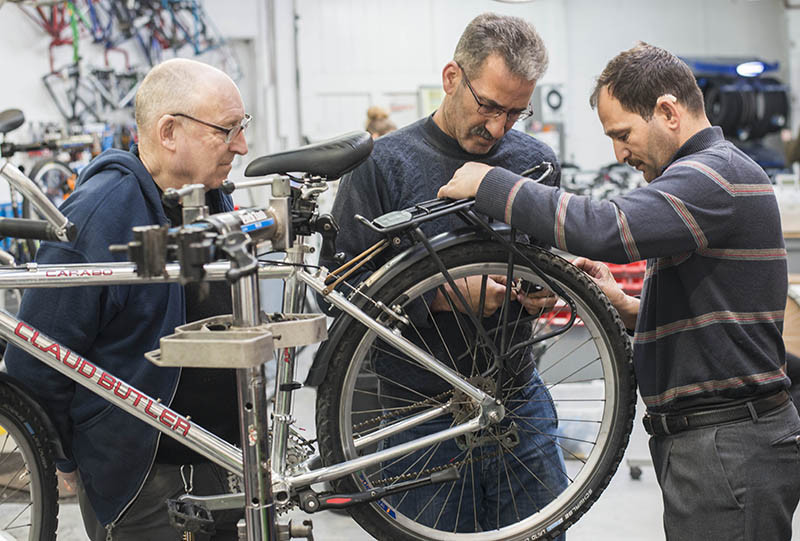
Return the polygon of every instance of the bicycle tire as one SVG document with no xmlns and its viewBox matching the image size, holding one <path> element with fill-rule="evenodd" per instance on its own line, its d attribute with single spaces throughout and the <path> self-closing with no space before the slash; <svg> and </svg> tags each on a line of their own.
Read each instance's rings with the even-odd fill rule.
<svg viewBox="0 0 800 541">
<path fill-rule="evenodd" d="M 474 530 L 445 531 L 437 527 L 442 514 L 421 523 L 426 507 L 452 505 L 453 482 L 429 485 L 440 492 L 431 496 L 415 517 L 403 515 L 403 496 L 398 495 L 347 509 L 355 520 L 376 539 L 427 540 L 449 539 L 514 540 L 555 538 L 587 511 L 610 481 L 623 456 L 632 427 L 636 399 L 630 342 L 617 313 L 593 281 L 570 263 L 548 251 L 517 245 L 542 273 L 573 297 L 579 318 L 567 332 L 538 346 L 539 372 L 558 414 L 559 432 L 546 434 L 568 460 L 562 472 L 569 484 L 543 508 L 512 522 L 500 523 L 501 498 L 497 497 L 498 528 L 478 524 L 478 509 L 469 510 L 474 518 Z M 390 396 L 402 387 L 389 380 L 385 369 L 376 369 L 387 348 L 364 326 L 350 318 L 338 344 L 332 344 L 327 377 L 318 389 L 316 422 L 321 458 L 327 466 L 391 445 L 387 438 L 365 450 L 356 450 L 353 437 L 364 425 L 365 419 L 380 417 L 378 425 L 360 432 L 357 437 L 391 425 L 404 410 L 387 408 L 386 402 L 399 403 Z M 444 280 L 431 256 L 407 268 L 397 268 L 378 291 L 365 293 L 373 300 L 408 316 L 420 298 L 430 299 L 434 291 Z M 456 280 L 470 275 L 505 274 L 510 264 L 508 250 L 494 241 L 476 240 L 440 250 L 437 254 Z M 473 441 L 468 460 L 457 456 L 438 458 L 445 446 L 425 450 L 404 459 L 399 468 L 412 464 L 450 463 L 460 467 L 460 476 L 476 481 L 473 454 L 494 459 Z M 342 493 L 360 492 L 386 483 L 387 472 L 397 461 L 354 473 L 333 483 L 336 491 Z M 536 438 L 534 426 L 520 416 L 515 419 L 514 399 L 524 405 L 533 401 L 502 396 L 508 420 L 523 428 L 524 437 Z M 527 327 L 533 333 L 553 329 L 556 310 L 541 314 Z M 512 482 L 506 458 L 518 460 L 514 450 L 495 445 L 495 457 L 502 458 L 510 494 Z M 517 261 L 512 276 L 543 285 L 537 273 Z M 368 301 L 361 307 L 375 318 L 386 311 Z M 432 468 L 420 468 L 404 476 L 408 479 L 422 478 Z M 580 400 L 593 407 L 581 412 L 568 410 Z M 460 520 L 465 481 L 460 491 L 456 521 Z M 402 358 L 392 351 L 393 362 L 410 370 Z M 501 492 L 500 463 L 497 458 L 497 492 Z M 601 398 L 572 396 L 590 390 Z M 419 332 L 412 323 L 403 333 Z M 433 398 L 432 405 L 444 404 L 444 399 Z M 451 411 L 443 424 L 453 424 Z M 428 323 L 438 325 L 429 311 Z M 526 486 L 525 479 L 516 478 L 516 484 Z M 434 499 L 448 491 L 443 502 Z M 599 378 L 588 373 L 600 369 Z M 513 508 L 518 506 L 512 495 Z"/>
<path fill-rule="evenodd" d="M 39 415 L 16 390 L 5 384 L 0 385 L 0 537 L 8 536 L 12 539 L 32 541 L 55 541 L 58 522 L 58 492 L 53 447 L 48 443 L 46 425 Z"/>
<path fill-rule="evenodd" d="M 77 175 L 68 164 L 54 159 L 45 159 L 36 162 L 30 172 L 30 177 L 51 201 L 55 206 L 59 206 L 71 193 L 74 188 L 74 180 Z M 26 201 L 27 209 L 23 206 L 23 217 L 32 218 L 30 202 Z"/>
</svg>

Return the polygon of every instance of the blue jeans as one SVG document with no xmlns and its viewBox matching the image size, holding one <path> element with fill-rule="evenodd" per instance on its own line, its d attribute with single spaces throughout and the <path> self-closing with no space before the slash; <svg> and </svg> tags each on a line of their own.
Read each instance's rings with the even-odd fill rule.
<svg viewBox="0 0 800 541">
<path fill-rule="evenodd" d="M 454 439 L 443 442 L 436 447 L 421 449 L 401 459 L 384 464 L 384 479 L 452 463 L 468 462 L 459 466 L 460 479 L 456 482 L 429 485 L 387 498 L 398 511 L 420 523 L 443 531 L 474 532 L 495 529 L 519 522 L 544 507 L 565 489 L 568 481 L 562 454 L 557 444 L 557 419 L 551 396 L 535 373 L 534 380 L 525 388 L 512 395 L 506 403 L 506 418 L 499 424 L 501 433 L 513 423 L 520 441 L 510 449 L 500 446 L 491 435 L 480 445 L 464 450 Z M 394 446 L 450 427 L 454 421 L 450 414 L 389 438 L 388 445 Z M 488 430 L 481 430 L 478 435 L 486 435 Z"/>
</svg>

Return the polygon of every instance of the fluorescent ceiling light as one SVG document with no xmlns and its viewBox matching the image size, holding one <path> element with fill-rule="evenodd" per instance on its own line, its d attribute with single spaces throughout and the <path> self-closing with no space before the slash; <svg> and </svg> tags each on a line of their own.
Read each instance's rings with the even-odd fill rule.
<svg viewBox="0 0 800 541">
<path fill-rule="evenodd" d="M 764 72 L 765 67 L 763 63 L 759 61 L 752 61 L 739 64 L 736 68 L 736 72 L 741 76 L 746 77 L 754 77 L 759 75 Z"/>
</svg>

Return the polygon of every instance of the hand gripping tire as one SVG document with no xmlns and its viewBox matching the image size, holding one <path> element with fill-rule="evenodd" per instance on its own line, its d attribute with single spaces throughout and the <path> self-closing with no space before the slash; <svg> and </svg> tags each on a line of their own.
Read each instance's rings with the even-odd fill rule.
<svg viewBox="0 0 800 541">
<path fill-rule="evenodd" d="M 608 484 L 623 455 L 631 429 L 636 400 L 630 342 L 617 313 L 590 278 L 567 261 L 539 248 L 517 245 L 537 269 L 510 257 L 507 249 L 495 242 L 475 239 L 436 252 L 459 286 L 472 276 L 478 285 L 467 300 L 485 314 L 491 311 L 487 276 L 498 282 L 509 276 L 517 291 L 490 316 L 478 319 L 480 330 L 451 312 L 432 313 L 430 303 L 439 291 L 446 295 L 445 280 L 430 256 L 408 267 L 400 265 L 381 281 L 377 291 L 367 290 L 361 307 L 503 402 L 506 417 L 496 425 L 429 447 L 355 473 L 334 483 L 336 493 L 352 493 L 422 478 L 453 465 L 459 470 L 460 480 L 424 486 L 349 509 L 355 520 L 377 539 L 423 540 L 468 539 L 490 540 L 554 538 L 585 513 Z M 317 431 L 323 463 L 329 465 L 406 442 L 468 420 L 477 410 L 470 400 L 384 342 L 355 320 L 342 320 L 345 327 L 337 344 L 331 344 L 330 367 L 317 395 Z M 513 356 L 507 354 L 501 370 L 487 336 L 501 352 L 565 326 L 571 310 L 567 302 L 532 314 L 521 309 L 515 293 L 534 284 L 547 287 L 540 275 L 545 275 L 574 301 L 578 318 L 565 332 L 519 348 Z M 410 417 L 438 408 L 445 411 L 433 420 L 407 429 Z M 358 438 L 397 426 L 396 433 L 357 444 Z M 502 392 L 497 392 L 498 380 L 503 379 Z"/>
</svg>

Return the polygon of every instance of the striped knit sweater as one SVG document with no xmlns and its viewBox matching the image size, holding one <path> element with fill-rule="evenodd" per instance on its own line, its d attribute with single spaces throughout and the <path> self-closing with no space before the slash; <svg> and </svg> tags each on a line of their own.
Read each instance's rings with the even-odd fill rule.
<svg viewBox="0 0 800 541">
<path fill-rule="evenodd" d="M 646 186 L 607 201 L 597 201 L 531 182 L 500 168 L 491 169 L 482 182 L 476 198 L 476 209 L 505 221 L 569 253 L 621 264 L 647 258 L 647 267 L 634 339 L 634 363 L 641 394 L 650 411 L 665 412 L 770 393 L 789 386 L 784 364 L 785 352 L 781 335 L 787 290 L 787 264 L 777 203 L 769 179 L 757 165 L 723 137 L 721 129 L 714 127 L 699 131 L 682 146 L 659 177 Z"/>
</svg>

